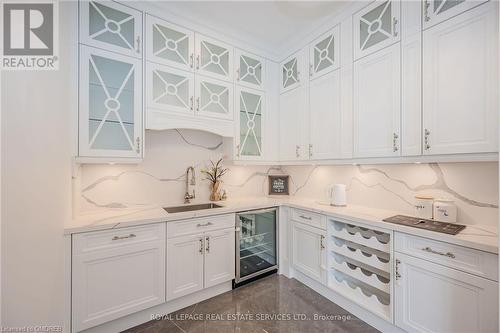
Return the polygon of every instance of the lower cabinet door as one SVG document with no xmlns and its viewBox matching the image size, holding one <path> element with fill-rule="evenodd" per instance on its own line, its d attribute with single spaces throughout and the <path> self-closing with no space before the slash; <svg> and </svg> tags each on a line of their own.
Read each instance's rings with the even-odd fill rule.
<svg viewBox="0 0 500 333">
<path fill-rule="evenodd" d="M 401 276 L 395 280 L 395 322 L 397 326 L 408 332 L 471 333 L 498 332 L 498 283 L 466 273 L 396 252 L 397 273 Z"/>
<path fill-rule="evenodd" d="M 293 252 L 292 257 L 292 261 L 294 268 L 311 278 L 323 283 L 326 284 L 326 271 L 325 238 L 326 234 L 325 231 L 297 222 L 293 222 L 292 241 Z"/>
<path fill-rule="evenodd" d="M 165 239 L 159 241 L 138 243 L 133 245 L 126 245 L 109 250 L 95 251 L 73 256 L 72 271 L 72 310 L 73 316 L 72 320 L 75 331 L 81 331 L 165 302 Z"/>
<path fill-rule="evenodd" d="M 235 276 L 235 232 L 234 228 L 205 233 L 205 275 L 204 279 L 205 283 L 205 288 L 211 287 L 224 282 L 233 280 Z"/>
<path fill-rule="evenodd" d="M 167 240 L 167 301 L 198 291 L 203 289 L 204 251 L 204 235 L 195 235 L 173 238 Z"/>
</svg>

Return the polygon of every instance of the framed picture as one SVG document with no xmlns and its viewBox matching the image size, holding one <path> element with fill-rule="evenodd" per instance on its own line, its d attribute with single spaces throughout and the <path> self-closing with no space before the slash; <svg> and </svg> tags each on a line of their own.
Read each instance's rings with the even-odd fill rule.
<svg viewBox="0 0 500 333">
<path fill-rule="evenodd" d="M 272 175 L 268 176 L 269 184 L 269 195 L 289 195 L 289 175 L 271 176 Z"/>
</svg>

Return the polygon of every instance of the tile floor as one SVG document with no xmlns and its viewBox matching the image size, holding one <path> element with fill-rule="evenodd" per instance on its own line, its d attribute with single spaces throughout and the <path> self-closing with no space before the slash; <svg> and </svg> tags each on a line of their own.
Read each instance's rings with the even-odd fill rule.
<svg viewBox="0 0 500 333">
<path fill-rule="evenodd" d="M 277 332 L 296 333 L 338 333 L 342 332 L 357 333 L 374 333 L 378 331 L 298 281 L 281 276 L 273 275 L 231 291 L 180 310 L 170 315 L 168 319 L 151 321 L 125 331 L 127 333 L 230 333 L 273 333 Z M 276 320 L 266 315 L 273 316 L 281 315 L 283 320 Z M 315 314 L 332 317 L 330 318 L 314 318 Z M 207 316 L 213 316 L 210 320 Z"/>
</svg>

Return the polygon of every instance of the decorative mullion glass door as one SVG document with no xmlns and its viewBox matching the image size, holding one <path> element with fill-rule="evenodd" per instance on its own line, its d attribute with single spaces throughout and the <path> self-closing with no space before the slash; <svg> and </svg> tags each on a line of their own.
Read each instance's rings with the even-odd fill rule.
<svg viewBox="0 0 500 333">
<path fill-rule="evenodd" d="M 245 88 L 238 88 L 236 94 L 237 98 L 236 102 L 238 106 L 237 113 L 237 132 L 239 135 L 236 141 L 236 157 L 241 160 L 260 159 L 263 155 L 263 130 L 265 103 L 265 94 L 259 91 Z"/>
<path fill-rule="evenodd" d="M 281 63 L 280 67 L 281 77 L 281 82 L 280 84 L 282 93 L 295 88 L 300 85 L 301 76 L 302 60 L 303 60 L 300 56 L 302 52 L 298 52 L 287 59 Z"/>
<path fill-rule="evenodd" d="M 219 79 L 232 82 L 233 78 L 233 48 L 229 45 L 202 35 L 196 33 L 196 51 L 195 68 L 196 72 Z"/>
<path fill-rule="evenodd" d="M 339 26 L 336 26 L 335 28 L 313 41 L 310 46 L 310 56 L 309 54 L 310 63 L 309 74 L 312 79 L 328 73 L 340 67 L 339 50 Z"/>
<path fill-rule="evenodd" d="M 80 53 L 79 121 L 79 156 L 130 157 L 142 157 L 142 64 L 141 60 L 98 49 L 85 46 L 80 46 Z"/>
<path fill-rule="evenodd" d="M 195 93 L 196 97 L 195 106 L 195 110 L 196 114 L 213 118 L 228 119 L 228 120 L 233 119 L 233 84 L 211 78 L 198 75 L 196 76 Z"/>
<path fill-rule="evenodd" d="M 355 60 L 393 44 L 401 39 L 399 31 L 400 23 L 400 4 L 399 0 L 391 0 L 383 1 L 377 0 L 355 14 L 353 18 L 354 30 L 354 48 Z"/>
<path fill-rule="evenodd" d="M 265 71 L 265 60 L 252 54 L 240 50 L 236 50 L 235 55 L 236 62 L 235 65 L 236 79 L 235 79 L 238 84 L 247 87 L 257 89 L 264 89 Z"/>
<path fill-rule="evenodd" d="M 146 84 L 147 104 L 148 108 L 152 108 L 172 112 L 177 112 L 186 115 L 190 115 L 194 114 L 194 74 L 189 72 L 182 71 L 177 69 L 148 62 L 146 70 Z"/>
<path fill-rule="evenodd" d="M 146 14 L 146 56 L 149 61 L 171 66 L 184 70 L 190 71 L 194 71 L 194 32 L 180 27 Z"/>
<path fill-rule="evenodd" d="M 81 43 L 139 58 L 142 57 L 142 12 L 112 1 L 80 1 L 80 41 Z"/>
<path fill-rule="evenodd" d="M 423 23 L 424 29 L 428 28 L 436 24 L 441 22 L 488 1 L 489 0 L 423 0 Z"/>
</svg>

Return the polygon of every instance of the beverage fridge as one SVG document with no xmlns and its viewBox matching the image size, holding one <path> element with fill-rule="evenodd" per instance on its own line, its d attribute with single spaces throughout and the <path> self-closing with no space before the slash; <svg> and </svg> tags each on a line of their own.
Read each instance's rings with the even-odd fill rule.
<svg viewBox="0 0 500 333">
<path fill-rule="evenodd" d="M 278 213 L 277 208 L 266 209 L 243 212 L 236 214 L 236 276 L 234 286 L 235 287 L 256 279 L 276 272 L 278 268 Z"/>
</svg>

